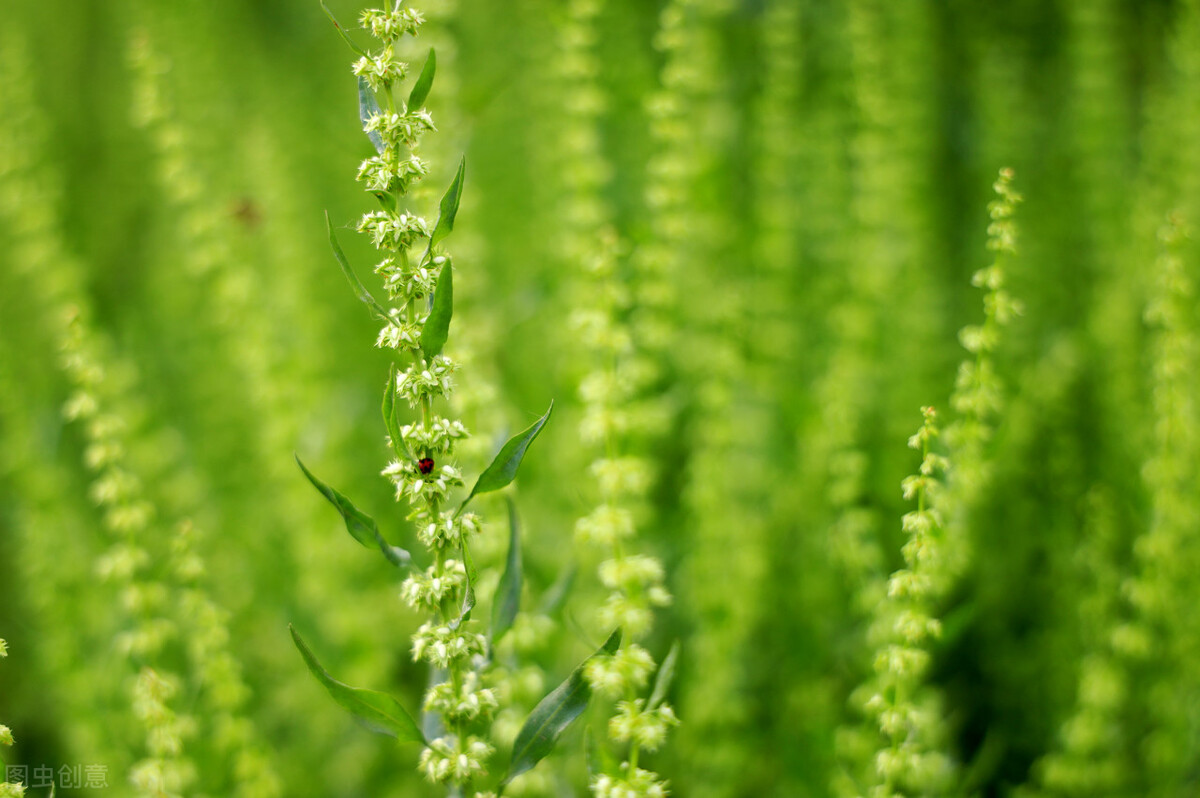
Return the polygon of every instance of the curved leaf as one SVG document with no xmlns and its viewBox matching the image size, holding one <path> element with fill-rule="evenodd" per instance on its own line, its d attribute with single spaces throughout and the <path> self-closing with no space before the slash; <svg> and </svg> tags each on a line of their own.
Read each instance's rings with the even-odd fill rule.
<svg viewBox="0 0 1200 798">
<path fill-rule="evenodd" d="M 584 676 L 585 660 L 566 680 L 539 702 L 526 721 L 515 740 L 509 770 L 501 784 L 500 791 L 517 776 L 531 769 L 551 752 L 561 734 L 584 711 L 591 696 L 591 690 Z M 618 628 L 593 656 L 614 654 L 620 645 L 621 632 Z"/>
<path fill-rule="evenodd" d="M 382 320 L 390 322 L 390 318 L 385 308 L 377 302 L 367 289 L 354 273 L 337 239 L 327 210 L 325 214 L 329 241 L 336 259 L 344 274 L 352 286 L 360 301 L 368 305 Z"/>
<path fill-rule="evenodd" d="M 517 515 L 515 504 L 510 497 L 506 497 L 510 524 L 510 545 L 505 569 L 501 577 L 493 603 L 491 625 L 491 636 L 493 643 L 500 640 L 511 628 L 519 610 L 523 578 L 519 519 Z"/>
<path fill-rule="evenodd" d="M 455 177 L 439 204 L 439 215 L 430 239 L 429 245 L 430 249 L 452 232 L 462 193 L 465 176 L 465 155 L 461 160 Z"/>
<path fill-rule="evenodd" d="M 678 639 L 672 645 L 666 657 L 658 669 L 647 705 L 647 711 L 655 708 L 664 700 L 674 676 L 680 648 Z"/>
<path fill-rule="evenodd" d="M 360 57 L 366 57 L 367 53 L 350 38 L 345 30 L 338 22 L 323 0 L 321 0 L 321 7 L 347 45 Z"/>
<path fill-rule="evenodd" d="M 416 722 L 397 700 L 387 694 L 347 685 L 333 678 L 320 664 L 294 627 L 288 624 L 294 642 L 310 671 L 337 703 L 352 714 L 358 722 L 370 731 L 395 738 L 401 742 L 415 742 L 425 744 L 426 740 Z"/>
<path fill-rule="evenodd" d="M 549 408 L 543 416 L 527 429 L 510 439 L 501 449 L 492 462 L 479 477 L 471 492 L 458 511 L 460 513 L 475 495 L 502 489 L 514 480 L 522 460 L 529 446 L 536 438 L 550 417 L 554 404 L 552 400 Z"/>
<path fill-rule="evenodd" d="M 470 619 L 470 615 L 476 604 L 476 595 L 474 586 L 477 576 L 477 572 L 473 563 L 469 547 L 464 535 L 461 541 L 460 549 L 466 574 L 466 581 L 464 597 L 459 617 L 450 623 L 450 629 L 456 629 L 463 623 Z"/>
<path fill-rule="evenodd" d="M 389 373 L 382 404 L 381 411 L 388 434 L 391 440 L 393 450 L 400 456 L 406 455 L 405 446 L 400 431 L 400 425 L 396 415 L 397 369 L 393 361 L 389 366 Z"/>
<path fill-rule="evenodd" d="M 377 547 L 393 565 L 403 568 L 411 565 L 411 555 L 404 549 L 390 545 L 381 534 L 375 521 L 356 507 L 349 499 L 317 478 L 310 472 L 297 455 L 295 459 L 304 474 L 317 490 L 336 508 L 343 518 L 348 532 L 365 547 L 372 548 Z"/>
<path fill-rule="evenodd" d="M 435 52 L 432 47 L 420 73 L 411 90 L 406 106 L 410 110 L 421 107 L 430 93 L 436 69 L 436 59 Z"/>
<path fill-rule="evenodd" d="M 428 360 L 440 353 L 448 337 L 448 332 L 453 310 L 453 269 L 450 259 L 446 258 L 443 263 L 433 296 L 431 309 L 422 328 L 420 342 L 423 355 Z"/>
<path fill-rule="evenodd" d="M 358 80 L 359 111 L 361 125 L 378 153 L 384 153 L 384 144 L 382 138 L 377 131 L 367 131 L 367 124 L 372 116 L 382 115 L 382 111 L 373 92 L 365 79 L 360 76 Z"/>
</svg>

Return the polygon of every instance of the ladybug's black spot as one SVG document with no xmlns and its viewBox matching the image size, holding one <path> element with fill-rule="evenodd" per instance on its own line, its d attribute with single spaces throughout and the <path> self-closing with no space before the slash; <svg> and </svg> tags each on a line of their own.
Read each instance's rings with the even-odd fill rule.
<svg viewBox="0 0 1200 798">
<path fill-rule="evenodd" d="M 425 457 L 419 460 L 417 465 L 421 474 L 426 475 L 430 474 L 434 466 L 434 462 L 432 458 Z"/>
</svg>

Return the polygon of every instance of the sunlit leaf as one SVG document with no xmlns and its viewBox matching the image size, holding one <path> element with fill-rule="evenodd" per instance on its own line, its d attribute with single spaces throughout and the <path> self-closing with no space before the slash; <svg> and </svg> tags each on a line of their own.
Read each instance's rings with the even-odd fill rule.
<svg viewBox="0 0 1200 798">
<path fill-rule="evenodd" d="M 512 626 L 519 610 L 523 579 L 522 566 L 520 524 L 515 505 L 510 497 L 506 497 L 508 509 L 510 529 L 510 544 L 505 568 L 497 588 L 492 610 L 491 637 L 493 642 L 499 641 Z"/>
<path fill-rule="evenodd" d="M 492 462 L 479 477 L 471 492 L 460 508 L 459 513 L 475 495 L 502 489 L 513 481 L 529 446 L 536 438 L 550 417 L 554 405 L 553 400 L 546 413 L 527 429 L 510 439 L 501 449 Z"/>
<path fill-rule="evenodd" d="M 501 783 L 501 789 L 515 778 L 531 769 L 551 752 L 563 732 L 584 711 L 591 696 L 591 690 L 584 676 L 585 660 L 567 679 L 538 703 L 519 732 L 514 743 L 511 761 L 508 772 Z M 620 645 L 621 632 L 618 628 L 593 656 L 614 654 Z"/>
<path fill-rule="evenodd" d="M 462 606 L 459 617 L 450 623 L 450 629 L 456 629 L 463 623 L 469 620 L 472 611 L 476 605 L 476 594 L 474 588 L 477 574 L 465 535 L 461 541 L 460 550 L 466 574 L 466 583 Z"/>
<path fill-rule="evenodd" d="M 294 627 L 288 624 L 294 642 L 310 671 L 337 703 L 352 714 L 359 723 L 372 732 L 395 738 L 401 742 L 413 742 L 425 744 L 426 740 L 414 719 L 396 699 L 384 693 L 353 687 L 334 679 L 318 661 Z"/>
<path fill-rule="evenodd" d="M 398 371 L 394 362 L 389 364 L 389 374 L 383 397 L 381 411 L 387 431 L 392 443 L 393 449 L 399 457 L 407 454 L 400 431 L 400 425 L 396 414 L 397 382 Z"/>
<path fill-rule="evenodd" d="M 425 358 L 429 360 L 440 353 L 448 337 L 448 332 L 453 310 L 453 269 L 450 260 L 445 259 L 434 291 L 432 306 L 421 331 L 420 345 Z"/>
<path fill-rule="evenodd" d="M 321 7 L 347 45 L 358 55 L 362 57 L 367 57 L 367 53 L 351 39 L 344 28 L 339 23 L 327 6 L 323 0 L 321 0 Z"/>
<path fill-rule="evenodd" d="M 430 249 L 452 232 L 461 199 L 465 177 L 465 156 L 460 162 L 455 178 L 439 204 L 439 215 L 430 239 Z"/>
<path fill-rule="evenodd" d="M 436 69 L 436 61 L 435 50 L 431 48 L 423 67 L 410 92 L 407 104 L 409 110 L 420 108 L 424 103 L 430 93 Z"/>
<path fill-rule="evenodd" d="M 337 510 L 342 517 L 349 533 L 363 545 L 369 548 L 378 548 L 393 565 L 403 568 L 411 565 L 411 555 L 404 549 L 390 545 L 381 534 L 375 521 L 356 507 L 349 499 L 313 475 L 296 455 L 295 460 L 304 474 L 313 485 Z"/>
<path fill-rule="evenodd" d="M 680 649 L 679 641 L 674 641 L 667 655 L 658 669 L 647 705 L 647 710 L 653 709 L 664 700 L 675 675 L 676 667 Z"/>
<path fill-rule="evenodd" d="M 384 321 L 391 321 L 385 308 L 377 302 L 353 271 L 337 239 L 327 210 L 325 215 L 329 240 L 333 252 L 338 263 L 347 279 L 351 284 L 360 301 L 368 305 L 371 310 Z"/>
</svg>

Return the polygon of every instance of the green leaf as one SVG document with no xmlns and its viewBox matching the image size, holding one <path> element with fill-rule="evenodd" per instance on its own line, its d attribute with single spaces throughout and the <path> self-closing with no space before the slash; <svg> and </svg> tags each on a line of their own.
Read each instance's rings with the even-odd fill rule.
<svg viewBox="0 0 1200 798">
<path fill-rule="evenodd" d="M 536 438 L 550 417 L 554 404 L 552 400 L 550 406 L 543 416 L 527 429 L 510 439 L 501 449 L 492 462 L 479 477 L 471 492 L 458 511 L 460 513 L 475 495 L 502 489 L 513 481 L 529 446 Z"/>
<path fill-rule="evenodd" d="M 371 310 L 384 321 L 390 322 L 390 318 L 385 308 L 378 303 L 354 273 L 337 239 L 327 210 L 325 214 L 328 234 L 331 247 L 342 271 L 352 286 L 360 301 L 368 305 Z"/>
<path fill-rule="evenodd" d="M 386 191 L 371 190 L 371 192 L 376 198 L 384 209 L 391 212 L 395 212 L 397 205 L 397 200 L 396 196 Z"/>
<path fill-rule="evenodd" d="M 389 366 L 388 380 L 383 398 L 381 410 L 388 434 L 391 439 L 393 449 L 399 457 L 407 454 L 400 431 L 400 425 L 396 415 L 397 371 L 396 365 L 393 361 Z"/>
<path fill-rule="evenodd" d="M 472 611 L 476 605 L 476 595 L 474 586 L 477 576 L 477 572 L 473 562 L 468 544 L 465 537 L 462 537 L 460 550 L 466 573 L 466 584 L 460 616 L 449 624 L 451 629 L 456 629 L 463 623 L 469 620 Z"/>
<path fill-rule="evenodd" d="M 378 153 L 383 153 L 384 145 L 381 135 L 376 131 L 367 131 L 367 124 L 372 116 L 382 115 L 382 111 L 373 92 L 364 78 L 358 77 L 359 108 L 360 121 L 368 137 Z"/>
<path fill-rule="evenodd" d="M 441 352 L 448 337 L 448 332 L 453 310 L 453 270 L 450 258 L 445 258 L 433 295 L 432 306 L 422 328 L 420 341 L 422 352 L 428 361 Z"/>
<path fill-rule="evenodd" d="M 372 548 L 375 544 L 375 537 L 378 533 L 376 522 L 357 508 L 353 503 L 340 493 L 315 477 L 296 455 L 296 461 L 304 474 L 313 485 L 340 513 L 350 534 L 364 546 Z"/>
<path fill-rule="evenodd" d="M 420 73 L 411 90 L 407 103 L 407 108 L 411 110 L 422 106 L 430 93 L 436 69 L 436 59 L 435 52 L 432 47 Z"/>
<path fill-rule="evenodd" d="M 370 731 L 395 738 L 401 742 L 427 743 L 424 736 L 415 721 L 399 702 L 387 694 L 347 685 L 333 678 L 320 664 L 294 627 L 288 624 L 294 642 L 310 671 L 337 703 L 352 714 L 358 722 Z"/>
<path fill-rule="evenodd" d="M 390 545 L 381 534 L 375 521 L 356 507 L 349 499 L 314 476 L 296 455 L 296 462 L 311 483 L 340 513 L 350 534 L 364 546 L 370 548 L 378 547 L 385 557 L 394 565 L 401 568 L 409 567 L 411 563 L 411 555 L 404 549 Z"/>
<path fill-rule="evenodd" d="M 510 497 L 506 497 L 510 527 L 510 545 L 505 570 L 501 577 L 493 603 L 491 625 L 491 638 L 493 642 L 499 641 L 512 626 L 519 610 L 523 578 L 519 519 L 517 515 L 515 504 Z"/>
<path fill-rule="evenodd" d="M 323 0 L 321 0 L 321 7 L 347 45 L 357 54 L 361 57 L 367 57 L 367 53 L 350 38 L 345 30 L 338 22 Z"/>
<path fill-rule="evenodd" d="M 663 701 L 674 678 L 680 647 L 677 639 L 672 645 L 666 657 L 658 669 L 647 705 L 647 710 L 653 709 Z"/>
<path fill-rule="evenodd" d="M 429 245 L 430 249 L 452 232 L 462 193 L 465 176 L 465 155 L 461 160 L 455 178 L 439 204 L 439 215 L 430 239 Z"/>
<path fill-rule="evenodd" d="M 551 752 L 562 733 L 584 711 L 591 696 L 591 690 L 584 676 L 585 660 L 567 679 L 538 703 L 517 735 L 508 772 L 501 784 L 500 791 L 515 778 L 531 769 Z M 614 654 L 620 645 L 621 632 L 618 628 L 593 656 Z"/>
</svg>

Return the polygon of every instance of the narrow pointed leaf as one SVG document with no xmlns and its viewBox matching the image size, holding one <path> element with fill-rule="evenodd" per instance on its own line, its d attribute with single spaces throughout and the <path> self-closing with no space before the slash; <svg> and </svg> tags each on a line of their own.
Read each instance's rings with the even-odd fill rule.
<svg viewBox="0 0 1200 798">
<path fill-rule="evenodd" d="M 422 328 L 420 342 L 423 354 L 428 361 L 441 352 L 448 337 L 448 332 L 453 310 L 453 270 L 451 262 L 448 257 L 444 262 L 434 291 L 431 309 Z"/>
<path fill-rule="evenodd" d="M 459 513 L 475 495 L 502 489 L 513 481 L 529 446 L 536 438 L 550 417 L 553 407 L 553 400 L 546 413 L 531 426 L 508 441 L 501 449 L 487 469 L 481 474 L 471 492 L 460 508 Z"/>
<path fill-rule="evenodd" d="M 404 549 L 390 545 L 381 534 L 375 521 L 356 507 L 352 502 L 339 492 L 320 480 L 311 473 L 297 455 L 295 460 L 304 474 L 317 490 L 336 508 L 343 518 L 348 532 L 365 547 L 372 548 L 378 547 L 385 557 L 395 566 L 402 568 L 411 566 L 411 555 Z"/>
<path fill-rule="evenodd" d="M 359 77 L 358 82 L 359 105 L 360 121 L 368 137 L 378 153 L 382 153 L 384 149 L 384 143 L 378 131 L 367 131 L 367 125 L 372 116 L 382 115 L 382 111 L 373 92 L 364 78 Z"/>
<path fill-rule="evenodd" d="M 400 426 L 396 414 L 397 369 L 394 362 L 389 364 L 389 375 L 383 398 L 381 410 L 387 431 L 392 443 L 392 447 L 398 456 L 406 454 L 403 439 L 400 432 Z"/>
<path fill-rule="evenodd" d="M 424 744 L 426 740 L 414 719 L 396 699 L 384 693 L 353 687 L 334 679 L 321 665 L 294 627 L 288 624 L 294 642 L 310 671 L 337 703 L 352 714 L 358 722 L 370 731 L 395 738 L 401 742 L 415 742 Z"/>
<path fill-rule="evenodd" d="M 429 245 L 430 249 L 452 232 L 462 193 L 465 176 L 465 156 L 460 162 L 455 178 L 440 202 L 438 219 L 432 232 Z"/>
<path fill-rule="evenodd" d="M 498 641 L 511 629 L 519 610 L 523 578 L 522 567 L 520 525 L 515 505 L 511 498 L 506 497 L 507 501 L 510 526 L 510 545 L 505 570 L 501 577 L 493 604 L 491 626 L 491 638 L 494 643 Z"/>
<path fill-rule="evenodd" d="M 591 696 L 591 690 L 584 676 L 585 661 L 571 673 L 566 680 L 539 702 L 526 721 L 515 740 L 509 770 L 501 784 L 501 789 L 515 778 L 531 769 L 551 752 L 563 732 L 584 711 Z M 621 632 L 618 628 L 593 656 L 614 654 L 620 645 Z"/>
<path fill-rule="evenodd" d="M 449 624 L 451 629 L 456 629 L 463 623 L 469 620 L 472 611 L 476 605 L 476 597 L 474 586 L 477 576 L 477 572 L 474 566 L 469 547 L 464 536 L 461 542 L 461 554 L 466 574 L 466 584 L 460 616 Z"/>
<path fill-rule="evenodd" d="M 390 545 L 380 536 L 378 540 L 379 549 L 386 559 L 395 567 L 403 569 L 412 567 L 412 558 L 410 553 L 403 548 Z"/>
<path fill-rule="evenodd" d="M 672 645 L 667 655 L 658 669 L 647 705 L 647 711 L 655 708 L 663 701 L 674 678 L 680 647 L 677 639 Z"/>
<path fill-rule="evenodd" d="M 432 47 L 421 71 L 411 90 L 407 104 L 409 110 L 418 109 L 422 106 L 430 93 L 436 69 L 436 59 L 435 52 Z"/>
<path fill-rule="evenodd" d="M 360 301 L 368 305 L 375 314 L 385 321 L 390 321 L 387 311 L 374 298 L 354 273 L 346 257 L 337 240 L 328 212 L 325 213 L 328 235 L 331 247 L 341 269 L 353 288 Z"/>
<path fill-rule="evenodd" d="M 349 499 L 314 476 L 297 455 L 295 460 L 304 474 L 317 490 L 336 508 L 343 518 L 348 532 L 363 545 L 369 548 L 374 547 L 376 543 L 375 537 L 378 532 L 377 526 L 375 521 L 357 508 Z"/>
<path fill-rule="evenodd" d="M 321 0 L 321 7 L 347 45 L 360 57 L 366 57 L 367 53 L 352 40 L 344 29 L 338 22 L 323 0 Z"/>
</svg>

